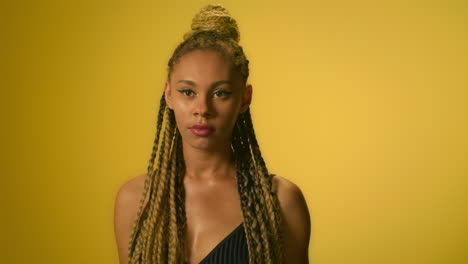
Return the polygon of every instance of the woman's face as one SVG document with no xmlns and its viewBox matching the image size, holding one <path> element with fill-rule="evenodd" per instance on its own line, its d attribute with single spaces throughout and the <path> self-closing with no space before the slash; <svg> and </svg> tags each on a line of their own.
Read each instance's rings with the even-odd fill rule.
<svg viewBox="0 0 468 264">
<path fill-rule="evenodd" d="M 239 73 L 234 69 L 230 60 L 222 58 L 217 52 L 197 50 L 184 55 L 174 67 L 170 77 L 170 81 L 166 82 L 165 93 L 167 105 L 174 111 L 177 125 L 184 143 L 196 149 L 214 150 L 229 147 L 233 128 L 239 114 L 247 110 L 251 99 L 251 85 L 245 87 Z"/>
</svg>

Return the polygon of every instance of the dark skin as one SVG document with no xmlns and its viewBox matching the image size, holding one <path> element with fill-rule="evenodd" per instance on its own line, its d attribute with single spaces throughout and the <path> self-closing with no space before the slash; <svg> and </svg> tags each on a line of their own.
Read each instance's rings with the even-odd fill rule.
<svg viewBox="0 0 468 264">
<path fill-rule="evenodd" d="M 252 86 L 243 84 L 241 76 L 235 71 L 230 61 L 221 57 L 213 51 L 194 51 L 183 56 L 175 66 L 165 87 L 167 105 L 174 111 L 178 128 L 182 136 L 185 165 L 186 169 L 183 176 L 186 199 L 187 230 L 186 235 L 186 261 L 191 264 L 197 264 L 224 238 L 243 221 L 237 187 L 235 165 L 232 160 L 230 149 L 230 140 L 233 127 L 238 115 L 246 111 L 250 105 L 252 94 Z M 278 194 L 283 222 L 284 256 L 288 263 L 308 264 L 308 251 L 310 232 L 310 218 L 307 206 L 301 190 L 289 180 L 276 175 L 273 179 L 273 189 Z M 146 174 L 130 179 L 120 189 L 115 200 L 115 232 L 119 255 L 120 263 L 128 263 L 127 250 L 133 223 L 136 219 L 137 212 Z M 196 124 L 207 124 L 215 128 L 215 132 L 208 136 L 199 136 L 192 133 L 189 128 Z"/>
</svg>

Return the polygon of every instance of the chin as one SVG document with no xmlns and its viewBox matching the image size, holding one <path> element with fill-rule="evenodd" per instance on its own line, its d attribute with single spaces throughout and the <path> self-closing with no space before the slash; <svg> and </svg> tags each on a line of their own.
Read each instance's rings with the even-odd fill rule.
<svg viewBox="0 0 468 264">
<path fill-rule="evenodd" d="M 220 142 L 220 140 L 209 136 L 207 137 L 199 137 L 193 138 L 193 135 L 192 138 L 187 139 L 182 142 L 187 145 L 194 149 L 205 151 L 211 151 L 218 150 L 221 146 L 225 145 L 224 142 Z M 230 145 L 226 143 L 226 145 L 228 145 L 229 146 Z"/>
<path fill-rule="evenodd" d="M 217 142 L 213 140 L 202 138 L 190 142 L 190 146 L 198 150 L 208 150 L 206 151 L 218 149 L 220 145 L 221 144 L 217 144 Z"/>
</svg>

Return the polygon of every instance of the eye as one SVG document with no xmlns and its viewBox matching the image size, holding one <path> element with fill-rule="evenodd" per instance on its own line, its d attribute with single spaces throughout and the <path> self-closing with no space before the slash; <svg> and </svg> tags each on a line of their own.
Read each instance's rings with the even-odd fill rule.
<svg viewBox="0 0 468 264">
<path fill-rule="evenodd" d="M 193 90 L 189 89 L 181 89 L 177 91 L 186 96 L 191 96 L 195 94 Z"/>
<path fill-rule="evenodd" d="M 213 95 L 215 97 L 226 97 L 232 93 L 232 92 L 224 90 L 218 90 L 214 92 Z"/>
</svg>

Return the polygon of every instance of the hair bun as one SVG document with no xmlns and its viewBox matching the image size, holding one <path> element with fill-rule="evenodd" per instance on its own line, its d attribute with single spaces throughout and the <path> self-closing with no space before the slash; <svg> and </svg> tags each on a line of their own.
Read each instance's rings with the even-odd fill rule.
<svg viewBox="0 0 468 264">
<path fill-rule="evenodd" d="M 194 34 L 201 31 L 216 31 L 220 33 L 224 34 L 239 42 L 240 38 L 239 32 L 236 20 L 231 17 L 229 13 L 222 5 L 218 4 L 209 4 L 201 9 L 195 16 L 192 20 L 191 31 L 187 32 L 184 36 L 184 40 L 188 38 Z"/>
</svg>

